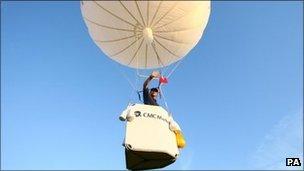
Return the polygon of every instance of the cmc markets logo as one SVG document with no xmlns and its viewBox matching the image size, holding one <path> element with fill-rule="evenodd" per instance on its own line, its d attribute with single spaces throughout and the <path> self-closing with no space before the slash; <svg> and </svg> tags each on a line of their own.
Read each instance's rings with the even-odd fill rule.
<svg viewBox="0 0 304 171">
<path fill-rule="evenodd" d="M 134 111 L 135 116 L 137 117 L 141 116 L 141 112 L 139 111 Z"/>
<path fill-rule="evenodd" d="M 158 119 L 162 120 L 168 123 L 169 123 L 169 121 L 161 116 L 157 114 L 145 112 L 138 111 L 134 111 L 135 118 L 136 117 L 144 117 Z"/>
</svg>

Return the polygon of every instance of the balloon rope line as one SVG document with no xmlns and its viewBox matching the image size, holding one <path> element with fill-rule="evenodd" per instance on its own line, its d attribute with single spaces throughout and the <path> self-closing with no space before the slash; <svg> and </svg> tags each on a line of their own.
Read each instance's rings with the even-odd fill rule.
<svg viewBox="0 0 304 171">
<path fill-rule="evenodd" d="M 129 97 L 129 102 L 128 102 L 130 105 L 130 100 L 131 102 L 133 95 L 134 97 L 134 92 L 136 91 L 136 87 L 135 86 L 130 80 L 126 74 L 120 69 L 118 65 L 120 64 L 115 63 L 114 65 L 116 69 L 117 70 L 118 70 L 121 75 L 122 75 L 125 80 L 127 80 L 127 81 L 132 88 L 131 93 Z"/>
<path fill-rule="evenodd" d="M 182 60 L 178 61 L 178 62 L 167 76 L 168 79 L 174 72 L 182 62 L 184 60 Z"/>
<path fill-rule="evenodd" d="M 137 76 L 137 72 L 136 74 L 137 70 L 134 75 L 135 75 L 135 82 L 136 90 L 134 91 L 138 92 L 138 88 L 137 90 L 138 86 L 138 84 L 139 80 L 138 82 L 139 78 Z"/>
<path fill-rule="evenodd" d="M 137 74 L 138 77 L 143 78 L 148 78 L 150 76 L 145 75 Z"/>
<path fill-rule="evenodd" d="M 139 76 L 139 64 L 138 55 L 136 52 L 136 75 L 135 73 L 136 81 L 136 88 L 140 87 L 138 85 L 139 79 L 138 74 Z M 138 42 L 136 43 L 137 45 L 138 47 Z M 145 40 L 143 39 L 144 40 L 140 43 L 143 44 L 141 43 Z M 140 44 L 139 49 L 141 46 Z"/>
<path fill-rule="evenodd" d="M 134 95 L 135 91 L 133 90 L 131 90 L 131 92 L 129 96 L 128 106 L 130 106 L 131 103 L 132 105 L 131 101 L 132 103 L 132 99 L 134 99 Z"/>
<path fill-rule="evenodd" d="M 139 67 L 138 54 L 136 54 L 136 71 L 137 77 L 142 78 L 147 78 L 150 76 L 142 75 L 141 75 L 139 71 Z M 138 41 L 137 44 L 138 46 Z"/>
<path fill-rule="evenodd" d="M 168 113 L 169 113 L 170 117 L 171 116 L 171 112 L 170 111 L 167 103 L 166 100 L 165 96 L 161 88 L 161 84 L 159 87 L 159 89 L 161 94 L 163 98 L 164 103 Z"/>
</svg>

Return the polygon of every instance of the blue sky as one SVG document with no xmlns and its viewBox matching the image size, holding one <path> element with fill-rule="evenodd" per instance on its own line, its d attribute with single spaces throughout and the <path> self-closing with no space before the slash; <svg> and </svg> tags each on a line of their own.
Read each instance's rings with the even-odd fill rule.
<svg viewBox="0 0 304 171">
<path fill-rule="evenodd" d="M 182 128 L 187 141 L 187 147 L 181 151 L 180 159 L 165 169 L 301 169 L 297 167 L 285 168 L 285 157 L 300 157 L 303 164 L 303 106 L 303 31 L 302 2 L 249 2 L 212 2 L 212 11 L 204 36 L 195 48 L 190 52 L 164 88 L 170 109 Z M 2 169 L 125 169 L 124 151 L 121 145 L 124 135 L 124 124 L 118 120 L 119 114 L 126 106 L 130 99 L 131 88 L 116 68 L 120 67 L 102 53 L 90 38 L 81 16 L 79 2 L 1 2 L 1 165 Z"/>
</svg>

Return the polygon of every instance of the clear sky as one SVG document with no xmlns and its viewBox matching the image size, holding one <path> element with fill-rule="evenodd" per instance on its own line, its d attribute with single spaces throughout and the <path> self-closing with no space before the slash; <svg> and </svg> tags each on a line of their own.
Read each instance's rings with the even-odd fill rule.
<svg viewBox="0 0 304 171">
<path fill-rule="evenodd" d="M 303 164 L 303 70 L 303 31 L 302 2 L 249 2 L 212 2 L 212 9 L 209 22 L 203 37 L 197 46 L 190 52 L 164 88 L 169 106 L 175 118 L 179 122 L 187 142 L 186 148 L 182 150 L 180 158 L 166 169 L 300 169 L 300 167 L 285 167 L 285 157 L 300 157 Z M 124 123 L 118 120 L 119 114 L 126 106 L 130 98 L 131 87 L 116 69 L 117 65 L 100 51 L 89 36 L 81 15 L 79 2 L 1 2 L 1 165 L 3 169 L 125 169 L 124 149 L 121 145 L 125 131 Z"/>
</svg>

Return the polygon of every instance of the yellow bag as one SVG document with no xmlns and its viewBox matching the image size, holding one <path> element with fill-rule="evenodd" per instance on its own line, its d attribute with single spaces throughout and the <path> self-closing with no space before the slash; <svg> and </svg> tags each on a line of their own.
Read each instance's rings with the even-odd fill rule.
<svg viewBox="0 0 304 171">
<path fill-rule="evenodd" d="M 174 132 L 176 136 L 176 139 L 178 148 L 184 148 L 186 144 L 186 142 L 182 133 L 180 130 L 175 130 Z"/>
</svg>

